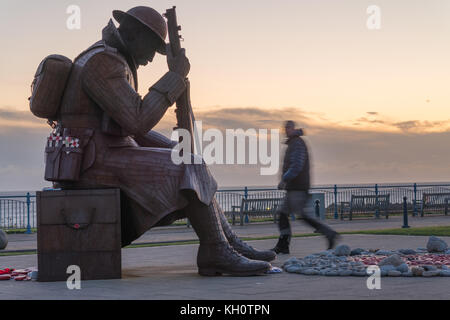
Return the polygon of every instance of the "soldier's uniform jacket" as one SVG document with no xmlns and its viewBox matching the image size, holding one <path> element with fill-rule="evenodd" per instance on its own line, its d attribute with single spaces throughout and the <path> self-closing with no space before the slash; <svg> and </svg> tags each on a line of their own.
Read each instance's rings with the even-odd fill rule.
<svg viewBox="0 0 450 320">
<path fill-rule="evenodd" d="M 75 59 L 74 64 L 57 118 L 63 128 L 68 128 L 86 139 L 79 181 L 55 183 L 55 186 L 83 188 L 88 187 L 119 187 L 122 192 L 122 244 L 127 245 L 153 226 L 167 224 L 183 216 L 183 209 L 188 203 L 181 190 L 193 190 L 202 202 L 209 205 L 218 187 L 205 164 L 189 164 L 175 165 L 171 160 L 172 141 L 150 130 L 160 121 L 168 108 L 172 105 L 185 89 L 184 79 L 177 74 L 169 71 L 152 87 L 143 99 L 137 93 L 137 77 L 135 64 L 112 21 L 103 30 L 102 39 L 86 50 Z"/>
</svg>

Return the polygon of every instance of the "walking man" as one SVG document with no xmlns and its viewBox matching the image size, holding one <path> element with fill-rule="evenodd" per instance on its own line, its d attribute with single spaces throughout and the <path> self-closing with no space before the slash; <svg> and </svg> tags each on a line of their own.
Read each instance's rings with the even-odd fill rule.
<svg viewBox="0 0 450 320">
<path fill-rule="evenodd" d="M 329 250 L 334 247 L 338 234 L 328 226 L 313 217 L 311 212 L 304 209 L 308 198 L 308 193 L 310 186 L 310 168 L 309 157 L 307 147 L 302 137 L 304 132 L 300 129 L 296 130 L 294 122 L 290 120 L 285 122 L 285 131 L 287 138 L 286 144 L 288 145 L 283 164 L 282 178 L 277 189 L 288 191 L 278 211 L 279 215 L 279 224 L 280 236 L 277 244 L 272 250 L 276 253 L 282 253 L 289 254 L 289 246 L 292 234 L 289 218 L 291 213 L 302 217 L 305 222 L 327 237 Z"/>
</svg>

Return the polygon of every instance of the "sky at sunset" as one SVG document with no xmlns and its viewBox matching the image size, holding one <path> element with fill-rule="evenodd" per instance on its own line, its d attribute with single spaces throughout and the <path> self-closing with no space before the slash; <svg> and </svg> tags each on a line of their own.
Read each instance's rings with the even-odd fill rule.
<svg viewBox="0 0 450 320">
<path fill-rule="evenodd" d="M 136 5 L 148 5 L 161 12 L 173 5 L 177 6 L 178 22 L 182 25 L 183 45 L 192 65 L 190 74 L 192 103 L 197 120 L 202 120 L 206 128 L 231 129 L 244 128 L 279 128 L 283 120 L 291 118 L 305 128 L 313 162 L 313 182 L 317 184 L 450 181 L 449 159 L 450 113 L 450 2 L 446 0 L 271 0 L 219 1 L 213 0 L 139 1 L 118 0 L 98 1 L 1 0 L 0 33 L 2 49 L 0 55 L 0 190 L 34 190 L 50 184 L 43 181 L 43 149 L 49 129 L 44 120 L 36 118 L 29 112 L 27 100 L 36 66 L 46 55 L 57 53 L 73 58 L 100 38 L 102 29 L 111 17 L 111 11 L 115 9 L 127 10 Z M 236 166 L 214 165 L 212 170 L 220 186 L 275 185 L 279 176 L 259 176 L 256 166 Z M 139 94 L 145 95 L 149 87 L 167 71 L 165 57 L 157 56 L 152 64 L 139 69 Z M 66 10 L 72 4 L 81 8 L 81 30 L 70 30 L 65 26 L 69 15 Z M 380 30 L 369 30 L 367 7 L 377 5 L 381 9 Z M 171 108 L 156 129 L 167 135 L 175 120 Z"/>
</svg>

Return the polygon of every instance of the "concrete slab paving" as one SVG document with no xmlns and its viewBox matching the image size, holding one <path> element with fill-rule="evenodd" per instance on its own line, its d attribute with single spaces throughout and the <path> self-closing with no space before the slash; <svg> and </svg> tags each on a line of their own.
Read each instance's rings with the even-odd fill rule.
<svg viewBox="0 0 450 320">
<path fill-rule="evenodd" d="M 450 299 L 450 278 L 439 277 L 433 278 L 381 278 L 381 290 L 368 290 L 365 277 L 335 277 L 313 276 L 285 273 L 251 277 L 202 277 L 197 274 L 196 261 L 197 245 L 177 245 L 171 246 L 123 249 L 123 279 L 114 280 L 82 281 L 82 290 L 68 290 L 65 282 L 51 283 L 7 281 L 0 282 L 0 299 L 125 299 L 216 300 L 220 299 L 233 300 L 273 300 L 322 299 L 330 300 L 351 299 Z M 392 249 L 425 247 L 428 237 L 406 236 L 344 235 L 341 241 L 353 247 Z M 326 241 L 321 237 L 309 237 L 292 239 L 291 255 L 281 255 L 272 263 L 276 266 L 281 266 L 290 256 L 302 257 L 325 249 Z M 23 255 L 0 257 L 0 266 L 9 266 L 17 268 L 37 266 L 37 255 Z M 274 240 L 250 241 L 255 248 L 265 249 L 274 246 Z M 450 237 L 442 238 L 450 244 Z"/>
</svg>

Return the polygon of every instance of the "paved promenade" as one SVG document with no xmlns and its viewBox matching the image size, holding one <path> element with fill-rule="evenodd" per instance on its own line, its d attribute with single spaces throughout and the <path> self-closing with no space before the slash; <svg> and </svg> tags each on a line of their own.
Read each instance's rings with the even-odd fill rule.
<svg viewBox="0 0 450 320">
<path fill-rule="evenodd" d="M 0 282 L 0 299 L 182 299 L 203 299 L 260 300 L 273 299 L 280 300 L 313 299 L 450 299 L 450 278 L 381 278 L 381 290 L 368 290 L 365 277 L 334 277 L 312 276 L 285 273 L 251 277 L 202 277 L 197 274 L 196 261 L 197 245 L 175 245 L 167 246 L 122 249 L 123 278 L 118 280 L 83 281 L 81 290 L 68 290 L 65 282 L 51 283 L 5 281 Z M 406 236 L 344 235 L 341 242 L 354 247 L 389 249 L 425 247 L 428 237 Z M 272 263 L 276 266 L 281 266 L 285 260 L 291 257 L 302 257 L 325 249 L 326 243 L 324 237 L 296 238 L 292 239 L 291 255 L 281 255 Z M 146 234 L 137 241 L 149 242 L 189 239 L 196 239 L 191 229 L 183 228 L 160 228 Z M 401 226 L 400 219 L 388 221 L 357 221 L 349 222 L 332 221 L 331 224 L 340 231 L 398 227 Z M 0 256 L 0 267 L 9 266 L 16 268 L 37 266 L 37 255 Z M 275 235 L 277 231 L 275 225 L 268 223 L 235 228 L 240 235 L 251 236 Z M 411 226 L 436 225 L 449 225 L 450 217 L 422 219 L 411 220 Z M 271 248 L 276 240 L 259 240 L 249 242 L 253 246 L 260 249 Z M 33 240 L 26 240 L 25 235 L 20 235 L 17 241 L 23 244 L 18 246 L 14 240 L 10 245 L 19 248 L 31 247 Z M 312 232 L 296 221 L 294 227 L 296 233 Z M 442 238 L 450 244 L 450 237 Z"/>
<path fill-rule="evenodd" d="M 392 216 L 388 219 L 382 218 L 381 219 L 345 220 L 344 221 L 331 219 L 325 221 L 336 230 L 340 232 L 347 231 L 384 229 L 391 228 L 400 228 L 403 224 L 402 217 L 396 216 Z M 134 244 L 176 241 L 190 240 L 194 240 L 198 239 L 193 229 L 185 226 L 170 226 L 154 228 L 146 233 L 134 242 Z M 240 237 L 247 237 L 252 238 L 268 236 L 278 236 L 278 228 L 276 224 L 268 222 L 263 223 L 252 223 L 241 226 L 237 224 L 233 228 Z M 26 235 L 28 234 L 11 234 L 9 237 L 9 243 L 6 250 L 37 250 L 36 234 Z M 429 226 L 450 225 L 450 216 L 436 216 L 432 217 L 426 217 L 422 218 L 418 217 L 413 218 L 409 217 L 409 225 L 412 227 L 422 227 Z M 310 233 L 313 231 L 310 227 L 298 220 L 291 223 L 293 234 Z"/>
</svg>

